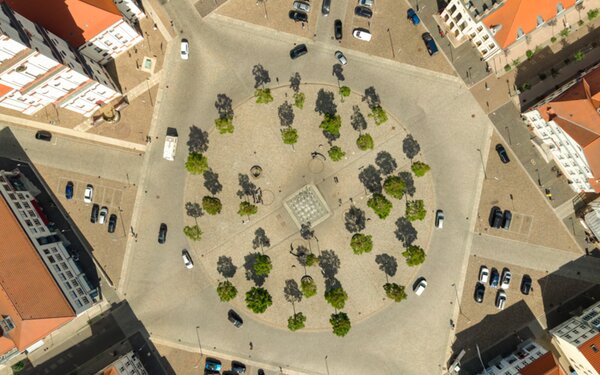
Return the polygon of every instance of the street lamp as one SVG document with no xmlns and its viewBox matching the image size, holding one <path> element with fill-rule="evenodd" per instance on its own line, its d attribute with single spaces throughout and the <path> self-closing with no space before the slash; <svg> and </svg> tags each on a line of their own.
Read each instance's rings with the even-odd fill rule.
<svg viewBox="0 0 600 375">
<path fill-rule="evenodd" d="M 483 158 L 482 152 L 478 147 L 477 150 L 479 152 L 480 156 L 480 158 L 484 174 L 484 178 L 487 179 L 487 175 L 485 166 Z"/>
<path fill-rule="evenodd" d="M 199 326 L 196 326 L 195 328 L 196 332 L 197 340 L 198 341 L 200 357 L 199 356 L 198 364 L 194 366 L 194 368 L 198 368 L 200 366 L 202 357 L 203 356 L 202 352 L 201 341 L 200 343 L 199 331 L 198 333 Z"/>
<path fill-rule="evenodd" d="M 454 282 L 452 285 L 454 288 L 456 296 L 457 303 L 459 307 L 459 313 L 465 317 L 470 324 L 470 320 L 462 311 L 462 310 L 458 293 L 457 288 Z"/>
<path fill-rule="evenodd" d="M 389 37 L 391 48 L 392 53 L 394 60 L 395 58 L 395 53 L 394 49 L 393 42 L 390 30 L 388 27 L 387 30 Z"/>
<path fill-rule="evenodd" d="M 326 367 L 327 375 L 331 374 L 329 372 L 329 371 L 327 359 L 328 359 L 328 355 L 327 354 L 324 358 Z"/>
</svg>

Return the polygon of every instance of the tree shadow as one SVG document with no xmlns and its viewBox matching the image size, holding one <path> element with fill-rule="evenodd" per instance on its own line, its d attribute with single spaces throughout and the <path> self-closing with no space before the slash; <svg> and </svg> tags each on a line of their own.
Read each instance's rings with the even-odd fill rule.
<svg viewBox="0 0 600 375">
<path fill-rule="evenodd" d="M 394 172 L 397 167 L 397 162 L 389 152 L 385 151 L 382 151 L 377 154 L 375 161 L 376 165 L 380 168 L 380 170 L 384 175 L 388 175 Z"/>
<path fill-rule="evenodd" d="M 418 233 L 410 221 L 404 217 L 400 217 L 396 222 L 396 227 L 395 234 L 397 239 L 402 242 L 404 247 L 407 247 L 413 244 L 416 239 L 417 239 Z"/>
<path fill-rule="evenodd" d="M 315 107 L 315 111 L 321 115 L 326 115 L 334 116 L 337 112 L 337 106 L 334 101 L 334 96 L 333 92 L 325 91 L 324 89 L 320 89 L 318 93 L 316 102 Z"/>
<path fill-rule="evenodd" d="M 189 202 L 185 203 L 186 215 L 195 219 L 200 217 L 203 216 L 203 211 L 201 207 L 198 203 L 194 202 Z"/>
<path fill-rule="evenodd" d="M 337 273 L 339 269 L 340 265 L 340 260 L 333 250 L 324 250 L 319 257 L 319 265 L 321 269 L 322 275 L 327 279 L 333 279 Z"/>
<path fill-rule="evenodd" d="M 343 73 L 343 66 L 340 64 L 334 64 L 333 67 L 332 71 L 332 75 L 334 75 L 338 81 L 345 81 L 345 77 Z"/>
<path fill-rule="evenodd" d="M 378 265 L 380 270 L 384 272 L 387 276 L 392 277 L 396 274 L 398 267 L 397 258 L 385 253 L 377 255 L 375 260 Z"/>
<path fill-rule="evenodd" d="M 358 105 L 354 105 L 353 108 L 353 113 L 351 116 L 351 125 L 355 131 L 361 132 L 367 129 L 367 122 L 363 114 L 362 114 Z"/>
<path fill-rule="evenodd" d="M 293 123 L 295 116 L 292 105 L 291 105 L 286 101 L 278 107 L 278 114 L 281 125 L 282 126 L 291 126 Z"/>
<path fill-rule="evenodd" d="M 270 247 L 270 240 L 267 236 L 265 230 L 260 227 L 255 230 L 255 236 L 252 242 L 252 246 L 254 250 L 260 248 L 262 251 L 265 247 L 266 248 Z"/>
<path fill-rule="evenodd" d="M 398 178 L 399 176 L 405 184 L 405 194 L 408 194 L 409 196 L 413 197 L 416 192 L 416 188 L 414 184 L 414 180 L 413 176 L 411 172 L 403 171 L 398 174 Z"/>
<path fill-rule="evenodd" d="M 302 223 L 301 225 L 300 232 L 301 237 L 306 240 L 311 240 L 314 236 L 314 229 L 312 229 L 310 221 L 306 223 Z"/>
<path fill-rule="evenodd" d="M 372 165 L 368 166 L 361 171 L 359 175 L 359 179 L 364 186 L 369 192 L 374 193 L 382 193 L 382 178 L 379 170 Z"/>
<path fill-rule="evenodd" d="M 217 271 L 225 278 L 233 278 L 238 268 L 234 265 L 231 257 L 224 256 L 220 256 L 218 259 L 217 264 Z"/>
<path fill-rule="evenodd" d="M 261 253 L 250 253 L 244 257 L 245 262 L 244 265 L 246 279 L 254 282 L 259 287 L 263 285 L 266 279 L 266 276 L 256 274 L 254 268 L 256 261 L 257 257 Z"/>
<path fill-rule="evenodd" d="M 190 131 L 188 140 L 187 145 L 190 153 L 195 152 L 200 153 L 205 153 L 208 149 L 209 143 L 208 132 L 201 129 L 194 125 L 190 127 Z"/>
<path fill-rule="evenodd" d="M 332 278 L 325 278 L 324 283 L 325 281 L 325 291 L 330 291 L 330 290 L 338 288 L 342 288 L 342 285 L 340 281 L 334 277 L 330 277 Z"/>
<path fill-rule="evenodd" d="M 213 195 L 215 195 L 221 192 L 223 187 L 221 183 L 219 181 L 219 174 L 215 173 L 211 168 L 203 173 L 203 176 L 205 180 L 204 183 L 204 187 Z"/>
<path fill-rule="evenodd" d="M 225 94 L 218 94 L 217 99 L 215 103 L 215 107 L 217 110 L 220 118 L 232 118 L 234 115 L 232 104 L 232 99 Z"/>
<path fill-rule="evenodd" d="M 296 257 L 299 263 L 302 267 L 307 267 L 307 258 L 310 253 L 311 253 L 309 249 L 306 247 L 302 245 L 301 245 L 296 248 L 296 252 L 295 254 L 292 252 Z"/>
<path fill-rule="evenodd" d="M 298 284 L 295 280 L 291 279 L 285 280 L 284 294 L 286 301 L 290 303 L 296 303 L 301 301 L 303 296 Z"/>
<path fill-rule="evenodd" d="M 376 92 L 375 88 L 372 86 L 364 90 L 363 102 L 364 101 L 366 101 L 368 106 L 372 109 L 381 105 L 380 97 L 379 96 Z"/>
<path fill-rule="evenodd" d="M 296 93 L 300 91 L 301 77 L 300 73 L 298 72 L 294 73 L 290 78 L 290 88 Z"/>
<path fill-rule="evenodd" d="M 253 67 L 252 71 L 253 77 L 254 75 L 255 83 L 254 88 L 258 90 L 259 87 L 264 88 L 265 85 L 271 82 L 270 78 L 269 73 L 261 64 L 258 64 Z"/>
<path fill-rule="evenodd" d="M 258 189 L 256 185 L 251 182 L 249 176 L 245 174 L 239 174 L 238 177 L 240 189 L 237 193 L 238 197 L 242 198 L 246 196 L 254 196 L 257 192 Z"/>
<path fill-rule="evenodd" d="M 403 151 L 408 159 L 412 160 L 420 151 L 420 147 L 419 143 L 415 140 L 411 134 L 408 134 L 403 141 Z"/>
<path fill-rule="evenodd" d="M 347 230 L 351 233 L 356 233 L 361 231 L 365 229 L 366 225 L 366 216 L 364 211 L 357 207 L 353 206 L 345 213 L 344 219 L 345 217 L 345 226 Z"/>
</svg>

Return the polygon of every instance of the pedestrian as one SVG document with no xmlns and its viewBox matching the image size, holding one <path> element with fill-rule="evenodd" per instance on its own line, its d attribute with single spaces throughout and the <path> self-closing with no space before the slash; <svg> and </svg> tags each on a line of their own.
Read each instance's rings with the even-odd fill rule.
<svg viewBox="0 0 600 375">
<path fill-rule="evenodd" d="M 250 350 L 253 350 L 253 344 L 254 343 L 250 342 L 249 343 Z"/>
</svg>

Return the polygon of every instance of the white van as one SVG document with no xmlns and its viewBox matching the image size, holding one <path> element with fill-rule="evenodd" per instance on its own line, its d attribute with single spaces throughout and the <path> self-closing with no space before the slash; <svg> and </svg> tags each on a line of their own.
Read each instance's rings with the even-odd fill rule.
<svg viewBox="0 0 600 375">
<path fill-rule="evenodd" d="M 165 141 L 163 153 L 163 158 L 170 161 L 173 161 L 176 153 L 177 145 L 177 137 L 175 136 L 167 135 L 165 139 Z"/>
</svg>

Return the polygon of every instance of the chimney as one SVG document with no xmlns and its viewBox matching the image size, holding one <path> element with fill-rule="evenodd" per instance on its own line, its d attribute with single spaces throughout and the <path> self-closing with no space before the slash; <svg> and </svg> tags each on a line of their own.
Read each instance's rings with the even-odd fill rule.
<svg viewBox="0 0 600 375">
<path fill-rule="evenodd" d="M 499 31 L 502 29 L 502 24 L 498 24 L 490 27 L 490 32 L 491 30 L 492 35 L 494 35 Z"/>
</svg>

